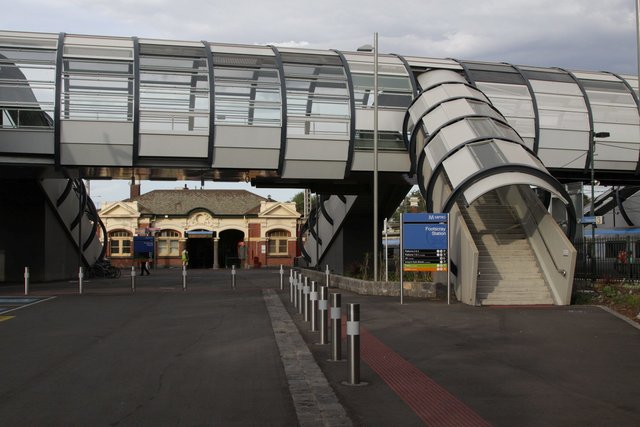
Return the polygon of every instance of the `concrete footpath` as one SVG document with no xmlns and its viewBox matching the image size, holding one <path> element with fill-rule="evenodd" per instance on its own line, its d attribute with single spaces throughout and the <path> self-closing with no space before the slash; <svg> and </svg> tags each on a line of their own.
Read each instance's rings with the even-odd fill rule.
<svg viewBox="0 0 640 427">
<path fill-rule="evenodd" d="M 280 292 L 278 270 L 238 270 L 236 290 L 231 288 L 230 270 L 189 270 L 187 290 L 183 292 L 181 270 L 154 270 L 150 276 L 136 278 L 136 294 L 131 293 L 130 278 L 85 280 L 83 296 L 78 295 L 78 281 L 31 285 L 30 298 L 43 297 L 21 301 L 22 286 L 0 286 L 0 417 L 3 426 L 174 426 L 259 426 L 426 425 L 565 426 L 640 426 L 640 330 L 597 307 L 585 306 L 530 308 L 484 308 L 408 299 L 402 306 L 396 298 L 360 296 L 341 291 L 344 309 L 349 301 L 361 304 L 362 380 L 368 385 L 355 387 L 342 384 L 348 379 L 347 362 L 330 362 L 330 345 L 320 346 L 318 336 L 291 306 L 285 277 L 285 292 Z"/>
</svg>

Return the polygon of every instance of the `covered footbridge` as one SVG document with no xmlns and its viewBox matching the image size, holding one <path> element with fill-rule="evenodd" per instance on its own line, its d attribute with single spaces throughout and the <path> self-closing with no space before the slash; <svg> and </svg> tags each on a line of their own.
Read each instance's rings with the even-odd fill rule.
<svg viewBox="0 0 640 427">
<path fill-rule="evenodd" d="M 622 185 L 637 184 L 640 154 L 637 77 L 603 73 L 383 54 L 378 55 L 378 94 L 374 93 L 374 55 L 370 53 L 151 39 L 3 31 L 0 38 L 0 177 L 12 187 L 3 194 L 11 207 L 4 215 L 14 220 L 21 215 L 20 197 L 26 187 L 40 191 L 29 208 L 36 223 L 29 240 L 41 238 L 41 259 L 35 273 L 43 280 L 59 278 L 77 268 L 77 261 L 56 262 L 61 253 L 82 252 L 82 262 L 90 264 L 102 253 L 98 238 L 99 222 L 78 178 L 96 179 L 249 181 L 255 186 L 307 188 L 321 195 L 317 211 L 309 219 L 303 254 L 310 267 L 331 264 L 339 273 L 371 248 L 374 102 L 378 107 L 379 216 L 389 216 L 413 184 L 418 184 L 430 211 L 452 213 L 454 282 L 457 297 L 467 304 L 543 303 L 568 304 L 576 255 L 571 243 L 576 230 L 576 211 L 563 183 L 589 181 L 592 159 L 598 181 Z M 16 232 L 6 225 L 0 238 L 7 278 L 17 278 L 30 250 L 16 246 Z M 596 132 L 609 132 L 607 140 L 593 139 Z M 65 237 L 53 240 L 48 234 Z"/>
</svg>

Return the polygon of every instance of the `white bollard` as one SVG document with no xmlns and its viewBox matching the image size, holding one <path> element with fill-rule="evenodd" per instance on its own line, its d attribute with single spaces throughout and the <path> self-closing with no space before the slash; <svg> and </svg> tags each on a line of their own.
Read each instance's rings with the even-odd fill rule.
<svg viewBox="0 0 640 427">
<path fill-rule="evenodd" d="M 292 276 L 290 283 L 290 301 L 294 306 L 295 308 L 296 304 L 296 290 L 297 276 L 297 272 L 296 272 L 292 270 L 291 269 L 293 278 Z"/>
<path fill-rule="evenodd" d="M 327 263 L 325 272 L 326 278 L 326 283 L 325 285 L 328 289 L 330 286 L 330 271 L 329 266 Z"/>
<path fill-rule="evenodd" d="M 349 385 L 359 385 L 360 383 L 360 321 L 359 304 L 349 303 L 351 304 L 347 304 L 347 338 L 349 374 Z"/>
<path fill-rule="evenodd" d="M 235 265 L 232 265 L 232 273 L 231 271 L 232 277 L 232 289 L 236 289 L 236 272 Z"/>
<path fill-rule="evenodd" d="M 320 330 L 320 344 L 323 345 L 327 344 L 329 342 L 328 337 L 328 296 L 329 294 L 327 286 L 320 286 L 320 291 L 318 305 L 319 314 Z"/>
<path fill-rule="evenodd" d="M 79 271 L 78 275 L 79 281 L 79 294 L 82 295 L 83 293 L 83 278 L 84 276 L 83 267 L 79 267 Z"/>
<path fill-rule="evenodd" d="M 291 303 L 293 303 L 293 290 L 294 272 L 292 268 L 290 271 L 289 282 L 290 300 Z"/>
<path fill-rule="evenodd" d="M 318 304 L 319 296 L 318 287 L 315 281 L 311 281 L 311 288 L 309 296 L 310 304 L 310 315 L 311 331 L 318 331 Z"/>
<path fill-rule="evenodd" d="M 303 285 L 303 276 L 301 273 L 298 277 L 298 281 L 296 285 L 296 305 L 299 315 L 303 313 L 302 293 Z"/>
<path fill-rule="evenodd" d="M 341 343 L 342 337 L 341 305 L 341 293 L 333 293 L 331 296 L 331 301 L 330 314 L 332 334 L 331 338 L 332 344 L 332 361 L 338 361 L 342 360 L 342 347 Z"/>
<path fill-rule="evenodd" d="M 29 282 L 30 278 L 29 267 L 25 267 L 24 274 L 24 295 L 28 295 L 29 293 Z"/>
<path fill-rule="evenodd" d="M 310 308 L 310 293 L 311 289 L 308 282 L 308 278 L 305 277 L 305 283 L 303 287 L 303 313 L 305 323 L 310 321 L 311 306 Z"/>
<path fill-rule="evenodd" d="M 135 266 L 132 266 L 131 269 L 131 287 L 132 293 L 135 293 L 135 277 L 136 275 Z"/>
</svg>

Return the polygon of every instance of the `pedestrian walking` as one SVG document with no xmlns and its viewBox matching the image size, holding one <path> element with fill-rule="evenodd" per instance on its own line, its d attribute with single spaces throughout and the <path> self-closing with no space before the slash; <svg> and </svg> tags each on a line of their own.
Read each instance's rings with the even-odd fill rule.
<svg viewBox="0 0 640 427">
<path fill-rule="evenodd" d="M 140 275 L 144 277 L 145 273 L 150 276 L 150 272 L 148 266 L 148 260 L 144 259 L 142 259 L 140 263 Z"/>
</svg>

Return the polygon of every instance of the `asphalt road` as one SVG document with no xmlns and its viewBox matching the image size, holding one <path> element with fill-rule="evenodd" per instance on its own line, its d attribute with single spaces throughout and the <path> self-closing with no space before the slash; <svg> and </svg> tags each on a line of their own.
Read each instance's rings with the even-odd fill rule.
<svg viewBox="0 0 640 427">
<path fill-rule="evenodd" d="M 176 287 L 167 276 L 160 279 L 153 275 L 138 280 L 138 293 L 128 295 L 125 281 L 122 289 L 94 287 L 91 282 L 85 283 L 85 295 L 62 295 L 52 300 L 6 314 L 16 317 L 0 323 L 0 418 L 3 426 L 154 426 L 205 425 L 236 426 L 257 425 L 290 426 L 298 423 L 260 287 L 244 283 L 244 289 L 231 290 L 226 281 L 212 282 L 208 288 L 183 292 L 179 282 Z M 73 291 L 74 284 L 64 285 L 63 291 Z"/>
<path fill-rule="evenodd" d="M 363 361 L 361 368 L 362 388 L 342 384 L 349 376 L 346 362 L 330 362 L 330 346 L 317 346 L 318 336 L 290 305 L 287 291 L 278 294 L 285 313 L 275 323 L 267 294 L 278 287 L 277 270 L 239 270 L 237 289 L 232 289 L 229 271 L 189 271 L 187 291 L 183 291 L 179 270 L 152 271 L 152 275 L 137 279 L 136 294 L 131 294 L 129 278 L 87 281 L 80 297 L 77 282 L 32 284 L 32 295 L 57 297 L 14 311 L 0 311 L 0 417 L 3 426 L 278 426 L 346 424 L 301 416 L 300 406 L 316 404 L 325 390 L 300 400 L 299 384 L 309 384 L 312 394 L 320 381 L 303 366 L 296 371 L 287 366 L 294 354 L 299 360 L 315 360 L 339 403 L 354 425 L 374 426 L 455 425 L 453 412 L 462 407 L 487 424 L 498 426 L 640 426 L 640 362 L 640 330 L 595 306 L 494 308 L 407 299 L 403 306 L 395 298 L 360 296 L 343 291 L 343 307 L 350 302 L 360 303 L 363 344 L 369 339 L 362 360 L 381 354 L 382 345 L 395 357 L 375 369 Z M 420 374 L 399 392 L 384 374 L 409 368 Z M 298 348 L 282 350 L 281 339 L 300 334 L 304 341 L 291 340 Z M 0 295 L 20 295 L 21 286 L 0 286 Z M 434 418 L 428 422 L 430 414 L 448 410 L 452 418 Z M 371 338 L 380 341 L 380 346 L 370 346 Z"/>
</svg>

